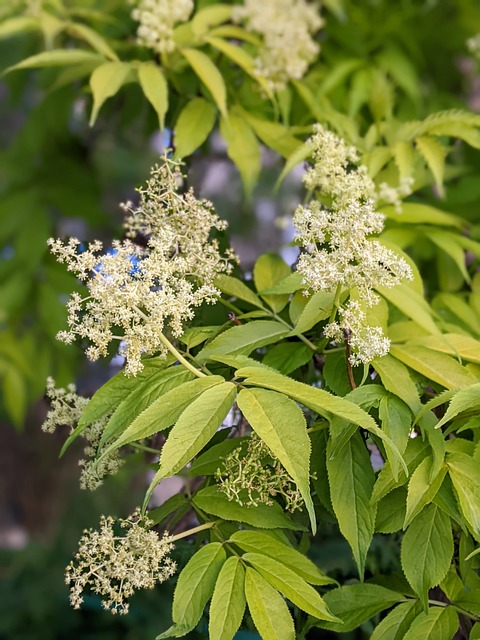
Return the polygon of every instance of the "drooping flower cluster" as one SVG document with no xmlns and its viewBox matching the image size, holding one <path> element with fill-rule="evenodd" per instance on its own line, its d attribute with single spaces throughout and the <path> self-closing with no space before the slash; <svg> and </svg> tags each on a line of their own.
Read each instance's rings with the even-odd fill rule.
<svg viewBox="0 0 480 640">
<path fill-rule="evenodd" d="M 331 290 L 340 286 L 349 290 L 356 287 L 360 297 L 367 305 L 372 306 L 379 300 L 374 290 L 377 286 L 394 287 L 404 279 L 412 279 L 411 269 L 405 260 L 370 236 L 382 232 L 384 224 L 384 216 L 376 210 L 375 204 L 377 197 L 375 186 L 364 165 L 358 166 L 359 158 L 357 150 L 340 138 L 320 125 L 316 125 L 315 134 L 310 141 L 314 163 L 305 176 L 304 182 L 310 190 L 318 192 L 321 200 L 314 200 L 307 206 L 298 206 L 293 221 L 297 231 L 297 236 L 305 250 L 299 258 L 297 269 L 303 276 L 303 282 L 311 291 Z M 327 327 L 325 333 L 327 337 L 338 336 L 339 329 L 351 331 L 350 344 L 353 350 L 360 349 L 359 353 L 353 355 L 353 360 L 365 362 L 368 353 L 378 355 L 385 353 L 386 339 L 382 338 L 376 328 L 366 328 L 358 318 L 354 322 L 353 315 L 357 309 L 354 304 L 351 312 L 345 309 L 343 318 L 338 326 Z M 366 349 L 366 341 L 370 337 L 372 341 L 372 350 Z"/>
<path fill-rule="evenodd" d="M 175 24 L 187 21 L 192 13 L 194 6 L 193 0 L 131 0 L 131 4 L 137 5 L 132 11 L 131 15 L 134 20 L 140 23 L 137 32 L 137 43 L 151 49 L 158 54 L 172 52 L 175 48 L 175 44 L 173 38 L 173 32 Z"/>
<path fill-rule="evenodd" d="M 263 46 L 258 53 L 255 63 L 256 73 L 268 81 L 273 90 L 282 90 L 289 80 L 297 80 L 303 77 L 309 65 L 319 53 L 319 44 L 312 38 L 323 25 L 325 21 L 320 17 L 318 4 L 310 4 L 305 0 L 244 0 L 243 6 L 234 7 L 233 19 L 238 22 L 244 22 L 248 31 L 259 34 L 263 37 Z"/>
<path fill-rule="evenodd" d="M 366 324 L 366 317 L 358 301 L 350 300 L 346 307 L 339 309 L 339 321 L 328 324 L 324 330 L 324 335 L 329 338 L 337 342 L 342 342 L 347 339 L 350 349 L 349 361 L 352 366 L 357 366 L 363 363 L 370 363 L 374 358 L 383 356 L 388 353 L 390 346 L 390 340 L 383 334 L 383 330 L 380 326 L 373 327 Z"/>
<path fill-rule="evenodd" d="M 103 478 L 110 475 L 114 475 L 122 465 L 124 461 L 119 455 L 118 450 L 104 456 L 97 462 L 97 449 L 109 415 L 96 421 L 86 427 L 81 434 L 86 443 L 84 449 L 85 459 L 80 460 L 79 464 L 82 468 L 80 476 L 80 488 L 94 490 L 102 484 Z M 76 427 L 83 411 L 90 399 L 78 395 L 74 384 L 68 385 L 67 389 L 61 388 L 56 388 L 54 381 L 50 376 L 47 381 L 46 395 L 50 402 L 51 407 L 41 428 L 46 432 L 53 433 L 57 426 L 68 426 L 72 432 Z"/>
<path fill-rule="evenodd" d="M 73 238 L 65 244 L 59 240 L 49 239 L 50 250 L 81 280 L 86 281 L 89 295 L 83 299 L 78 293 L 73 293 L 67 306 L 69 330 L 60 332 L 58 338 L 69 344 L 78 336 L 91 341 L 86 353 L 91 360 L 107 355 L 108 344 L 113 340 L 119 340 L 119 352 L 126 357 L 126 375 L 136 375 L 143 367 L 141 360 L 142 354 L 166 353 L 161 333 L 168 328 L 175 338 L 182 334 L 184 324 L 194 316 L 193 309 L 205 302 L 213 303 L 220 293 L 213 283 L 218 274 L 230 272 L 235 255 L 229 250 L 222 256 L 217 240 L 209 238 L 213 229 L 222 230 L 228 225 L 214 213 L 212 204 L 205 200 L 198 201 L 191 190 L 184 193 L 179 193 L 183 178 L 178 162 L 165 158 L 163 164 L 153 169 L 145 188 L 140 190 L 140 204 L 135 209 L 130 202 L 123 206 L 128 214 L 126 223 L 127 240 L 114 242 L 110 251 L 104 254 L 101 242 L 95 241 L 84 251 L 78 239 Z M 139 233 L 146 241 L 146 249 L 136 245 L 133 241 Z"/>
<path fill-rule="evenodd" d="M 83 601 L 82 595 L 86 589 L 102 596 L 102 606 L 113 613 L 127 614 L 129 606 L 127 599 L 138 589 L 153 589 L 157 583 L 162 583 L 175 573 L 176 565 L 169 555 L 173 548 L 170 536 L 166 533 L 160 539 L 156 532 L 148 530 L 154 523 L 147 518 L 142 518 L 138 508 L 129 518 L 119 520 L 119 527 L 127 531 L 122 535 L 117 535 L 114 529 L 115 522 L 112 517 L 101 517 L 99 530 L 85 530 L 79 544 L 79 548 L 74 560 L 66 568 L 66 584 L 72 584 L 70 591 L 70 603 L 75 609 L 79 608 Z"/>
<path fill-rule="evenodd" d="M 215 477 L 219 482 L 218 489 L 225 494 L 230 501 L 234 501 L 243 506 L 255 507 L 261 504 L 272 505 L 275 496 L 283 496 L 286 510 L 292 512 L 298 509 L 302 510 L 303 500 L 295 484 L 279 461 L 273 457 L 268 447 L 256 434 L 252 433 L 249 439 L 246 451 L 241 445 L 235 449 L 225 458 L 221 467 L 217 470 Z"/>
</svg>

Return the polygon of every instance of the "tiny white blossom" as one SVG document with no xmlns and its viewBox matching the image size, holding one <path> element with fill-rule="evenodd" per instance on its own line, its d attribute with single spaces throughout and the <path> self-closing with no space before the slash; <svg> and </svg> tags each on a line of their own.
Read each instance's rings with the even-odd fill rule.
<svg viewBox="0 0 480 640">
<path fill-rule="evenodd" d="M 467 40 L 467 47 L 472 54 L 480 59 L 480 33 L 477 33 L 476 35 L 472 37 Z"/>
<path fill-rule="evenodd" d="M 304 0 L 244 0 L 243 6 L 235 6 L 233 10 L 233 20 L 239 22 L 244 22 L 247 30 L 260 34 L 263 38 L 263 45 L 255 61 L 255 70 L 258 76 L 264 77 L 274 90 L 282 90 L 290 79 L 298 80 L 304 76 L 309 65 L 317 56 L 320 47 L 313 37 L 325 23 L 319 14 L 318 4 L 310 4 Z"/>
<path fill-rule="evenodd" d="M 107 355 L 108 345 L 114 340 L 119 340 L 119 352 L 126 357 L 126 375 L 136 375 L 143 367 L 142 354 L 167 354 L 160 335 L 167 327 L 175 338 L 181 335 L 185 323 L 193 318 L 195 306 L 216 301 L 220 293 L 213 283 L 218 274 L 231 272 L 231 261 L 236 258 L 230 249 L 222 255 L 217 240 L 209 238 L 213 229 L 222 230 L 228 226 L 214 213 L 212 204 L 205 200 L 197 200 L 191 190 L 179 193 L 183 177 L 177 162 L 164 157 L 163 165 L 154 168 L 145 188 L 140 190 L 140 204 L 135 209 L 130 203 L 123 206 L 128 214 L 126 223 L 127 239 L 123 241 L 114 241 L 110 250 L 104 253 L 101 242 L 94 241 L 84 250 L 77 239 L 71 239 L 66 243 L 52 239 L 48 241 L 52 253 L 82 280 L 87 282 L 88 295 L 83 298 L 77 293 L 73 293 L 67 306 L 69 331 L 60 331 L 58 337 L 68 344 L 78 336 L 91 342 L 86 352 L 91 361 Z M 136 245 L 132 240 L 140 233 L 146 240 L 146 249 Z"/>
<path fill-rule="evenodd" d="M 412 193 L 412 189 L 414 181 L 414 178 L 410 176 L 404 176 L 400 181 L 397 187 L 393 187 L 385 182 L 380 183 L 378 187 L 378 199 L 388 204 L 393 205 L 398 213 L 401 213 L 402 209 L 402 200 Z"/>
<path fill-rule="evenodd" d="M 136 590 L 141 588 L 152 589 L 158 583 L 163 582 L 175 573 L 176 564 L 168 557 L 173 548 L 170 537 L 166 532 L 161 539 L 156 532 L 148 530 L 154 523 L 147 518 L 142 518 L 139 508 L 128 518 L 119 520 L 120 529 L 126 529 L 125 535 L 117 535 L 114 529 L 115 522 L 113 518 L 101 516 L 99 530 L 86 529 L 79 543 L 79 548 L 74 560 L 66 568 L 66 584 L 72 584 L 70 591 L 70 603 L 77 610 L 83 602 L 82 594 L 87 588 L 102 596 L 102 606 L 113 613 L 127 614 L 129 606 L 127 600 Z"/>
<path fill-rule="evenodd" d="M 194 8 L 193 0 L 131 0 L 131 4 L 136 5 L 131 14 L 133 19 L 140 23 L 137 32 L 137 43 L 151 49 L 158 54 L 172 52 L 175 48 L 173 37 L 174 25 L 188 20 Z"/>
</svg>

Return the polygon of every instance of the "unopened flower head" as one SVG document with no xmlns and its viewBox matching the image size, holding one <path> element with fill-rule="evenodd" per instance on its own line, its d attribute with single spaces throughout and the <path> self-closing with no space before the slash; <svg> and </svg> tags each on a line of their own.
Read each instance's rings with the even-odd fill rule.
<svg viewBox="0 0 480 640">
<path fill-rule="evenodd" d="M 299 258 L 297 269 L 303 276 L 303 282 L 312 291 L 330 290 L 340 285 L 350 288 L 356 287 L 368 304 L 374 305 L 378 298 L 372 289 L 380 285 L 390 287 L 396 286 L 403 278 L 412 279 L 411 269 L 405 260 L 369 236 L 381 233 L 384 223 L 384 215 L 376 211 L 375 204 L 377 197 L 375 186 L 364 166 L 356 166 L 359 161 L 358 153 L 354 147 L 349 146 L 339 137 L 317 124 L 315 134 L 310 140 L 314 164 L 305 177 L 305 183 L 309 189 L 319 192 L 322 200 L 314 200 L 307 206 L 298 206 L 293 221 L 299 239 L 305 250 Z"/>
<path fill-rule="evenodd" d="M 373 327 L 366 324 L 366 317 L 357 301 L 350 300 L 347 306 L 339 310 L 340 318 L 338 322 L 334 322 L 327 325 L 324 330 L 324 336 L 338 342 L 342 342 L 347 339 L 350 350 L 349 362 L 353 366 L 370 363 L 374 358 L 383 356 L 388 353 L 390 346 L 390 340 L 385 336 L 381 327 Z"/>
<path fill-rule="evenodd" d="M 137 32 L 137 40 L 140 45 L 151 49 L 158 54 L 172 52 L 175 48 L 173 37 L 174 25 L 188 20 L 194 8 L 193 0 L 131 0 L 131 4 L 136 5 L 131 14 L 133 19 L 140 23 Z"/>
<path fill-rule="evenodd" d="M 182 175 L 178 163 L 165 157 L 163 165 L 154 168 L 145 188 L 140 190 L 140 204 L 135 208 L 129 203 L 123 206 L 127 213 L 127 240 L 113 242 L 111 251 L 105 253 L 101 243 L 96 241 L 83 251 L 77 238 L 64 243 L 59 240 L 49 240 L 51 251 L 81 280 L 87 281 L 88 294 L 84 299 L 77 293 L 72 294 L 68 306 L 68 318 L 69 330 L 60 332 L 58 338 L 70 344 L 77 336 L 91 342 L 86 354 L 93 360 L 106 355 L 111 340 L 119 340 L 119 352 L 126 357 L 126 373 L 133 376 L 143 368 L 141 360 L 142 354 L 166 353 L 160 334 L 167 328 L 175 338 L 181 335 L 185 323 L 193 318 L 195 308 L 205 302 L 213 303 L 220 293 L 213 283 L 218 274 L 230 272 L 235 257 L 232 251 L 220 252 L 218 241 L 209 237 L 213 229 L 224 230 L 227 224 L 217 217 L 210 202 L 196 199 L 192 191 L 180 193 Z M 148 240 L 146 248 L 139 247 L 132 241 L 139 232 Z"/>
<path fill-rule="evenodd" d="M 148 531 L 154 523 L 147 518 L 142 518 L 139 508 L 128 518 L 119 520 L 119 533 L 114 530 L 115 520 L 111 517 L 101 517 L 99 530 L 85 530 L 79 544 L 79 548 L 74 560 L 66 567 L 66 584 L 72 584 L 70 591 L 70 601 L 72 606 L 78 610 L 83 601 L 82 595 L 87 589 L 102 597 L 102 606 L 113 613 L 127 614 L 129 606 L 127 600 L 138 589 L 152 589 L 159 583 L 163 582 L 175 573 L 176 565 L 169 556 L 173 548 L 170 536 L 166 532 L 161 539 L 155 531 Z"/>
<path fill-rule="evenodd" d="M 82 430 L 81 436 L 85 442 L 84 453 L 85 459 L 80 460 L 79 464 L 82 468 L 80 476 L 80 488 L 94 490 L 101 485 L 105 476 L 114 475 L 122 465 L 124 461 L 117 450 L 107 455 L 103 455 L 100 461 L 96 460 L 98 446 L 110 414 L 92 423 Z M 58 426 L 68 426 L 71 432 L 76 428 L 82 413 L 89 402 L 88 398 L 78 395 L 74 384 L 68 385 L 67 389 L 61 388 L 56 388 L 53 378 L 47 378 L 46 395 L 50 403 L 50 409 L 42 426 L 43 430 L 52 434 Z"/>
<path fill-rule="evenodd" d="M 234 501 L 243 506 L 255 507 L 261 504 L 272 505 L 275 496 L 282 496 L 285 502 L 285 508 L 291 512 L 302 509 L 303 503 L 299 490 L 278 459 L 274 458 L 271 452 L 264 442 L 254 433 L 252 433 L 245 451 L 244 447 L 240 446 L 233 450 L 224 460 L 222 465 L 217 471 L 215 477 L 219 481 L 218 489 L 225 494 L 230 501 Z"/>
<path fill-rule="evenodd" d="M 233 19 L 238 22 L 244 22 L 247 30 L 260 34 L 263 38 L 263 46 L 259 51 L 255 63 L 256 73 L 267 80 L 274 90 L 281 90 L 289 80 L 297 80 L 303 77 L 309 65 L 319 53 L 319 44 L 312 38 L 325 23 L 319 14 L 318 4 L 310 4 L 305 0 L 245 0 L 243 6 L 234 6 Z"/>
</svg>

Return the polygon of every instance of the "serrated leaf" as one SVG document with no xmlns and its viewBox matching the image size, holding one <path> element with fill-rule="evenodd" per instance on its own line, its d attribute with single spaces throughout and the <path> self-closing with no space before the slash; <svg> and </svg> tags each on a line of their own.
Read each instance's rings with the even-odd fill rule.
<svg viewBox="0 0 480 640">
<path fill-rule="evenodd" d="M 190 507 L 189 503 L 184 494 L 175 494 L 166 500 L 162 505 L 147 512 L 146 516 L 156 524 L 160 523 L 172 513 L 182 507 Z"/>
<path fill-rule="evenodd" d="M 451 258 L 467 283 L 472 282 L 466 266 L 464 249 L 456 240 L 456 238 L 453 234 L 444 232 L 439 230 L 428 230 L 428 237 L 434 244 Z"/>
<path fill-rule="evenodd" d="M 447 355 L 439 352 L 435 352 L 419 345 L 414 346 L 392 345 L 390 350 L 390 354 L 411 368 L 448 389 L 468 386 L 477 381 L 458 361 Z"/>
<path fill-rule="evenodd" d="M 184 409 L 169 435 L 162 449 L 160 460 L 160 467 L 157 473 L 157 480 L 173 475 L 179 471 L 204 447 L 222 424 L 233 404 L 236 393 L 236 386 L 231 382 L 219 382 L 207 389 Z"/>
<path fill-rule="evenodd" d="M 316 525 L 315 512 L 310 493 L 310 459 L 311 447 L 306 428 L 306 421 L 302 411 L 291 399 L 282 394 L 272 391 L 261 389 L 242 389 L 238 395 L 237 402 L 238 406 L 253 429 L 269 448 L 274 457 L 278 459 L 297 486 L 304 501 L 309 515 L 313 534 L 316 532 Z"/>
<path fill-rule="evenodd" d="M 279 504 L 275 503 L 270 506 L 260 504 L 255 507 L 248 507 L 242 506 L 236 502 L 228 500 L 226 496 L 220 492 L 216 486 L 212 486 L 198 491 L 193 499 L 193 503 L 201 510 L 223 519 L 238 522 L 242 522 L 258 528 L 271 529 L 305 530 L 303 526 L 296 523 L 288 517 Z"/>
<path fill-rule="evenodd" d="M 433 350 L 443 352 L 456 358 L 480 364 L 480 341 L 470 336 L 466 335 L 451 333 L 440 336 L 423 336 L 409 341 L 409 344 L 419 344 Z"/>
<path fill-rule="evenodd" d="M 209 621 L 209 640 L 232 640 L 241 624 L 246 605 L 245 588 L 245 571 L 239 558 L 232 556 L 226 560 L 218 576 L 210 606 Z"/>
<path fill-rule="evenodd" d="M 274 346 L 268 351 L 263 360 L 262 363 L 276 370 L 285 375 L 287 375 L 306 364 L 312 359 L 313 355 L 312 348 L 301 342 L 286 342 Z"/>
<path fill-rule="evenodd" d="M 451 607 L 432 607 L 426 612 L 420 613 L 411 624 L 410 628 L 406 633 L 403 640 L 452 640 L 459 626 L 459 621 L 455 610 Z"/>
<path fill-rule="evenodd" d="M 307 582 L 311 584 L 320 585 L 334 584 L 336 581 L 329 577 L 319 570 L 317 566 L 304 555 L 291 547 L 275 539 L 270 535 L 257 531 L 250 531 L 245 530 L 235 532 L 229 539 L 244 551 L 260 553 L 265 556 L 272 558 L 294 571 Z"/>
<path fill-rule="evenodd" d="M 245 578 L 245 594 L 251 616 L 256 627 L 263 640 L 295 640 L 296 636 L 292 617 L 285 602 L 280 594 L 255 570 L 247 567 Z"/>
<path fill-rule="evenodd" d="M 412 599 L 411 601 L 399 604 L 378 624 L 369 640 L 403 640 L 404 635 L 409 628 L 412 622 L 420 612 L 419 607 L 419 603 Z"/>
<path fill-rule="evenodd" d="M 440 428 L 448 422 L 453 419 L 461 413 L 465 411 L 477 410 L 480 406 L 480 382 L 469 386 L 456 392 L 453 396 L 450 402 L 447 410 L 436 426 L 436 428 Z"/>
<path fill-rule="evenodd" d="M 402 529 L 405 518 L 407 493 L 403 486 L 391 491 L 378 502 L 378 507 L 376 517 L 375 531 L 378 532 L 388 534 L 394 533 Z"/>
<path fill-rule="evenodd" d="M 194 98 L 188 102 L 186 106 L 182 109 L 174 127 L 175 141 L 175 158 L 184 158 L 190 155 L 206 141 L 214 126 L 216 118 L 216 110 L 213 104 L 202 98 Z"/>
<path fill-rule="evenodd" d="M 246 378 L 246 384 L 274 390 L 284 394 L 301 403 L 320 414 L 328 417 L 333 414 L 366 428 L 376 427 L 375 421 L 365 412 L 353 403 L 345 399 L 334 396 L 323 390 L 294 380 L 273 371 L 252 366 L 247 366 L 236 370 L 236 376 Z"/>
<path fill-rule="evenodd" d="M 403 454 L 407 445 L 412 425 L 412 414 L 406 404 L 395 395 L 388 394 L 381 398 L 379 405 L 379 417 L 382 427 L 382 431 L 389 437 L 396 447 L 399 453 Z M 400 469 L 401 463 L 395 455 L 390 455 L 387 449 L 387 454 L 391 465 L 394 476 L 398 476 Z"/>
<path fill-rule="evenodd" d="M 231 276 L 223 274 L 217 276 L 214 283 L 223 293 L 232 296 L 249 303 L 256 307 L 263 308 L 263 305 L 259 297 L 246 285 L 240 280 Z"/>
<path fill-rule="evenodd" d="M 418 150 L 423 157 L 433 176 L 437 186 L 442 192 L 443 188 L 443 182 L 445 166 L 445 159 L 447 152 L 444 146 L 439 141 L 427 136 L 420 136 L 415 139 L 415 143 Z"/>
<path fill-rule="evenodd" d="M 332 613 L 342 620 L 343 624 L 319 621 L 314 625 L 326 629 L 330 629 L 341 633 L 351 631 L 370 618 L 397 603 L 405 600 L 404 595 L 374 584 L 355 584 L 335 589 L 324 595 L 324 599 Z"/>
<path fill-rule="evenodd" d="M 413 320 L 430 334 L 440 335 L 440 331 L 433 320 L 431 307 L 428 304 L 419 294 L 410 287 L 404 284 L 391 288 L 380 286 L 376 287 L 379 293 L 408 317 Z"/>
<path fill-rule="evenodd" d="M 473 530 L 476 535 L 480 537 L 480 471 L 478 462 L 468 455 L 464 453 L 452 453 L 447 455 L 447 463 L 449 471 L 449 475 L 452 481 L 460 508 L 466 520 Z"/>
<path fill-rule="evenodd" d="M 370 504 L 375 477 L 370 461 L 369 453 L 360 434 L 356 432 L 342 449 L 342 455 L 330 459 L 331 441 L 327 444 L 327 467 L 332 505 L 339 524 L 340 531 L 351 547 L 361 580 L 363 577 L 366 555 L 372 539 L 375 527 L 376 508 Z"/>
<path fill-rule="evenodd" d="M 238 116 L 233 112 L 229 112 L 227 116 L 222 116 L 220 120 L 220 132 L 226 143 L 227 147 L 227 153 L 229 157 L 239 170 L 245 190 L 246 194 L 250 196 L 258 180 L 261 168 L 261 163 L 260 146 L 256 137 L 248 123 L 242 118 Z"/>
<path fill-rule="evenodd" d="M 202 349 L 196 356 L 197 361 L 202 362 L 213 356 L 229 354 L 247 355 L 256 349 L 261 347 L 278 341 L 287 335 L 289 330 L 282 324 L 273 320 L 255 320 L 243 325 L 238 325 L 229 329 L 220 335 Z"/>
<path fill-rule="evenodd" d="M 264 294 L 262 290 L 267 290 L 271 289 L 284 280 L 291 274 L 291 270 L 281 257 L 271 253 L 265 253 L 258 258 L 254 266 L 253 275 L 255 286 L 261 296 L 273 310 L 274 312 L 278 313 L 284 308 L 288 301 L 289 294 L 279 295 Z"/>
<path fill-rule="evenodd" d="M 160 129 L 163 130 L 165 125 L 165 116 L 168 110 L 168 87 L 167 82 L 163 73 L 159 66 L 153 63 L 140 63 L 138 66 L 138 76 L 143 92 L 150 103 L 155 110 L 158 116 Z"/>
<path fill-rule="evenodd" d="M 193 477 L 198 476 L 214 475 L 215 473 L 222 465 L 223 460 L 235 449 L 240 448 L 244 451 L 248 442 L 249 437 L 242 437 L 240 438 L 228 438 L 221 442 L 212 446 L 205 452 L 196 458 L 188 468 L 188 475 Z"/>
<path fill-rule="evenodd" d="M 201 618 L 205 605 L 212 596 L 217 579 L 226 558 L 226 553 L 221 543 L 213 542 L 203 547 L 193 555 L 180 574 L 174 593 L 172 612 L 173 622 L 177 625 L 193 629 Z M 168 637 L 163 634 L 157 638 Z"/>
<path fill-rule="evenodd" d="M 248 552 L 243 555 L 243 560 L 249 564 L 265 578 L 265 580 L 299 608 L 318 619 L 339 622 L 341 621 L 329 611 L 323 599 L 312 586 L 311 586 L 293 570 L 272 558 L 258 553 Z"/>
<path fill-rule="evenodd" d="M 444 479 L 448 468 L 444 464 L 437 475 L 431 479 L 432 465 L 432 459 L 430 455 L 420 463 L 411 476 L 408 487 L 408 494 L 406 504 L 406 511 L 404 525 L 405 529 L 426 505 L 432 502 Z"/>
<path fill-rule="evenodd" d="M 90 85 L 93 97 L 93 105 L 89 125 L 93 126 L 97 118 L 100 109 L 108 98 L 114 96 L 125 83 L 133 80 L 133 69 L 130 63 L 117 61 L 113 62 L 107 62 L 101 65 L 94 70 L 90 78 Z"/>
<path fill-rule="evenodd" d="M 273 294 L 277 295 L 294 293 L 303 287 L 302 283 L 303 277 L 299 272 L 293 272 L 283 280 L 279 282 L 272 288 L 264 291 L 261 293 L 268 294 Z"/>
<path fill-rule="evenodd" d="M 180 51 L 196 74 L 207 88 L 211 94 L 221 113 L 226 117 L 227 111 L 226 99 L 227 95 L 225 83 L 222 75 L 217 67 L 207 55 L 198 49 L 185 48 Z"/>
<path fill-rule="evenodd" d="M 217 386 L 223 384 L 224 380 L 221 376 L 209 376 L 204 378 L 198 378 L 184 383 L 171 389 L 164 393 L 139 414 L 114 443 L 107 449 L 106 453 L 126 444 L 147 438 L 160 431 L 167 429 L 175 423 L 180 416 L 189 406 L 206 392 Z"/>
<path fill-rule="evenodd" d="M 335 292 L 329 292 L 319 291 L 311 296 L 300 314 L 290 335 L 295 336 L 305 332 L 312 328 L 320 321 L 329 317 L 331 313 L 335 296 Z"/>
<path fill-rule="evenodd" d="M 98 54 L 88 51 L 77 49 L 57 49 L 44 52 L 31 56 L 12 66 L 5 70 L 4 73 L 8 73 L 15 70 L 33 68 L 64 66 L 80 64 L 91 62 L 97 62 L 100 64 L 105 61 L 104 57 Z"/>
<path fill-rule="evenodd" d="M 428 590 L 441 582 L 448 572 L 453 554 L 453 538 L 450 518 L 438 507 L 434 504 L 430 504 L 412 521 L 403 538 L 401 550 L 401 560 L 403 570 L 408 581 L 419 597 L 425 610 L 427 609 Z"/>
</svg>

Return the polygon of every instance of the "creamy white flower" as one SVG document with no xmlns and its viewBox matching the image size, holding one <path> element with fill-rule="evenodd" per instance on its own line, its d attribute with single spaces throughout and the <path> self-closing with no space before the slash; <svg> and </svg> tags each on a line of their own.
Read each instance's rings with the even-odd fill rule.
<svg viewBox="0 0 480 640">
<path fill-rule="evenodd" d="M 188 20 L 193 10 L 194 6 L 193 0 L 132 0 L 131 3 L 136 5 L 131 14 L 133 19 L 140 23 L 137 32 L 137 43 L 151 49 L 160 54 L 173 51 L 175 48 L 173 37 L 174 26 L 178 23 L 184 22 Z"/>
<path fill-rule="evenodd" d="M 378 200 L 394 206 L 398 214 L 402 212 L 402 203 L 403 199 L 412 193 L 412 189 L 414 182 L 414 177 L 404 176 L 400 181 L 397 187 L 393 187 L 385 182 L 380 183 L 378 187 Z"/>
<path fill-rule="evenodd" d="M 244 22 L 247 30 L 260 34 L 263 38 L 263 46 L 259 51 L 255 63 L 256 74 L 267 79 L 273 90 L 281 90 L 289 80 L 300 79 L 304 76 L 309 65 L 319 53 L 319 44 L 312 38 L 325 23 L 319 14 L 319 6 L 315 3 L 310 4 L 304 0 L 245 0 L 243 6 L 235 6 L 233 10 L 233 20 L 239 22 Z"/>
<path fill-rule="evenodd" d="M 476 35 L 472 37 L 467 40 L 467 47 L 472 54 L 476 57 L 480 58 L 480 33 L 477 33 Z"/>
<path fill-rule="evenodd" d="M 96 241 L 83 250 L 78 239 L 71 239 L 65 244 L 58 240 L 49 239 L 50 248 L 57 258 L 87 284 L 88 294 L 84 299 L 77 293 L 72 294 L 68 306 L 69 330 L 60 332 L 58 337 L 68 344 L 78 336 L 91 342 L 86 354 L 93 360 L 106 355 L 109 344 L 114 340 L 119 340 L 119 350 L 126 358 L 126 373 L 133 376 L 143 368 L 141 360 L 142 354 L 167 354 L 160 335 L 167 328 L 175 338 L 181 335 L 185 323 L 193 318 L 195 306 L 216 301 L 220 293 L 213 284 L 218 274 L 230 272 L 235 257 L 231 249 L 222 255 L 217 240 L 209 238 L 213 229 L 222 230 L 227 226 L 214 212 L 211 202 L 196 199 L 191 190 L 184 193 L 179 192 L 183 177 L 178 163 L 165 158 L 162 165 L 153 169 L 146 187 L 140 190 L 140 205 L 135 209 L 129 204 L 123 206 L 127 213 L 127 240 L 113 242 L 110 252 L 104 253 L 102 244 Z M 132 241 L 138 233 L 146 240 L 146 248 L 139 247 Z"/>
</svg>

